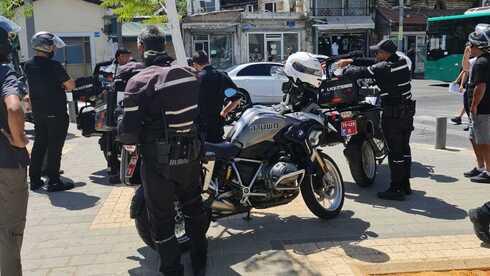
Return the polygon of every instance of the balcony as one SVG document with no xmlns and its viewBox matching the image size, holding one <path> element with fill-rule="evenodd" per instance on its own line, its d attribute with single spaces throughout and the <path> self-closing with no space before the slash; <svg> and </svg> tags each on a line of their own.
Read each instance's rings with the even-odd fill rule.
<svg viewBox="0 0 490 276">
<path fill-rule="evenodd" d="M 314 16 L 322 17 L 327 16 L 370 16 L 372 13 L 373 9 L 370 7 L 357 7 L 353 8 L 314 8 L 312 12 Z"/>
</svg>

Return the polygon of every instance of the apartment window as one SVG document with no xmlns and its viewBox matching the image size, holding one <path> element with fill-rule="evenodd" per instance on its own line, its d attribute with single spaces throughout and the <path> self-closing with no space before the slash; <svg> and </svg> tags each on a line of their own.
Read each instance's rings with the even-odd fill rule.
<svg viewBox="0 0 490 276">
<path fill-rule="evenodd" d="M 276 2 L 268 2 L 264 4 L 264 11 L 274 13 L 276 13 L 277 9 L 277 7 Z"/>
<path fill-rule="evenodd" d="M 200 11 L 203 12 L 209 12 L 216 11 L 216 5 L 215 0 L 203 0 L 205 1 L 200 1 Z"/>
<path fill-rule="evenodd" d="M 246 5 L 245 11 L 252 13 L 254 12 L 254 5 Z"/>
<path fill-rule="evenodd" d="M 220 69 L 225 69 L 231 66 L 233 61 L 233 56 L 232 39 L 231 35 L 227 34 L 211 34 L 209 35 L 195 35 L 193 38 L 194 50 L 195 52 L 203 50 L 207 53 L 210 59 L 211 64 Z"/>
</svg>

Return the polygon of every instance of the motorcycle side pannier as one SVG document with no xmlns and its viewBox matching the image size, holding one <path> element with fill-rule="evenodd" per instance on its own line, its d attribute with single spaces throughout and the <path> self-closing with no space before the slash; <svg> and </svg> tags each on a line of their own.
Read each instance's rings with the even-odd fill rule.
<svg viewBox="0 0 490 276">
<path fill-rule="evenodd" d="M 356 104 L 359 100 L 359 96 L 358 89 L 353 83 L 351 79 L 345 78 L 339 78 L 335 77 L 324 81 L 322 83 L 318 100 L 321 107 L 329 107 Z"/>
</svg>

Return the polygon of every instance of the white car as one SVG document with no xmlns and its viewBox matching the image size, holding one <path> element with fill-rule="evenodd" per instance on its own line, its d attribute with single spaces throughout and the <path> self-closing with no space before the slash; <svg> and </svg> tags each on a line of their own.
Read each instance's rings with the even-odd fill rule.
<svg viewBox="0 0 490 276">
<path fill-rule="evenodd" d="M 281 102 L 283 98 L 282 85 L 283 83 L 289 81 L 286 77 L 280 74 L 272 74 L 278 70 L 283 68 L 283 64 L 270 62 L 260 62 L 256 63 L 250 63 L 234 66 L 226 70 L 227 73 L 232 80 L 242 91 L 240 92 L 249 94 L 252 104 L 276 104 Z"/>
</svg>

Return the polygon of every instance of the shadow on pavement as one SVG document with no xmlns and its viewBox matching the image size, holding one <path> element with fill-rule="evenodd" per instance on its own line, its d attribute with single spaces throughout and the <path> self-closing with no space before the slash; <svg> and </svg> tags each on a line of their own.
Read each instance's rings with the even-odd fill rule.
<svg viewBox="0 0 490 276">
<path fill-rule="evenodd" d="M 139 276 L 144 275 L 153 276 L 157 276 L 162 275 L 158 271 L 159 257 L 156 251 L 151 248 L 147 246 L 148 247 L 142 247 L 137 250 L 141 256 L 128 256 L 127 259 L 139 262 L 140 267 L 135 268 L 128 270 L 128 274 L 132 276 Z"/>
<path fill-rule="evenodd" d="M 354 212 L 345 210 L 338 218 L 326 221 L 315 218 L 302 218 L 297 216 L 281 217 L 274 213 L 253 212 L 251 221 L 243 220 L 240 215 L 220 220 L 211 227 L 220 227 L 220 232 L 210 239 L 209 255 L 211 260 L 208 275 L 237 275 L 258 273 L 267 268 L 273 267 L 275 272 L 285 275 L 321 275 L 321 273 L 313 271 L 301 257 L 306 256 L 337 247 L 345 252 L 349 257 L 366 262 L 377 263 L 383 263 L 389 261 L 389 256 L 376 249 L 360 246 L 358 242 L 367 238 L 375 238 L 378 234 L 368 231 L 370 223 L 358 218 L 353 218 Z M 129 270 L 129 275 L 157 275 L 158 257 L 157 253 L 148 247 L 137 249 L 143 257 L 131 255 L 128 259 L 140 262 L 141 267 Z M 186 270 L 190 272 L 190 262 L 187 255 L 183 259 Z"/>
<path fill-rule="evenodd" d="M 75 188 L 74 189 L 62 192 L 48 193 L 47 194 L 53 206 L 60 207 L 64 208 L 68 210 L 81 210 L 90 208 L 94 206 L 100 199 L 99 197 L 88 195 L 84 193 L 74 191 L 76 188 L 81 187 L 86 185 L 86 183 L 80 182 L 75 182 L 70 179 L 65 177 L 61 177 L 61 181 L 69 183 L 69 182 L 74 183 Z"/>
<path fill-rule="evenodd" d="M 112 186 L 116 185 L 114 184 L 109 183 L 107 171 L 106 169 L 102 169 L 104 170 L 100 170 L 93 173 L 89 177 L 90 181 L 96 184 L 108 186 Z"/>
<path fill-rule="evenodd" d="M 417 178 L 428 178 L 435 181 L 435 182 L 442 183 L 453 183 L 458 181 L 458 179 L 453 177 L 444 175 L 438 174 L 435 173 L 435 167 L 430 165 L 425 165 L 421 163 L 417 162 L 413 162 L 412 165 L 412 177 Z"/>
</svg>

